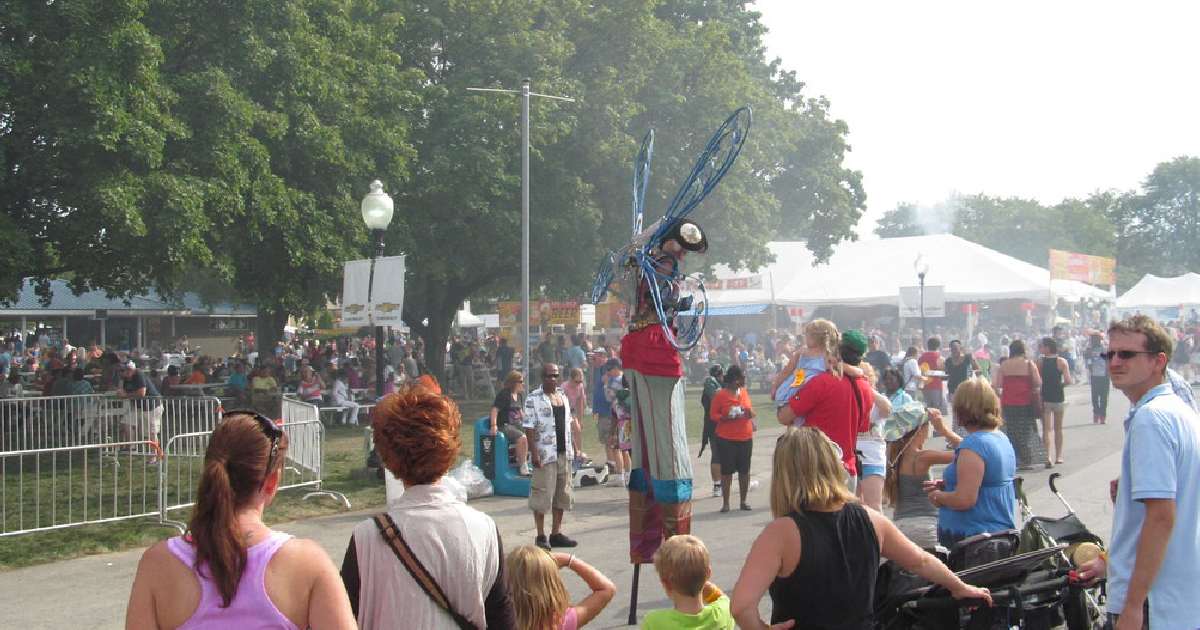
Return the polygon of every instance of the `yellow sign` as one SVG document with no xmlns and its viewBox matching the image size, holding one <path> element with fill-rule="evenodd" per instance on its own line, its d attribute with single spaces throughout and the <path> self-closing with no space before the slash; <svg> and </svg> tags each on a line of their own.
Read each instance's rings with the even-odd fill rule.
<svg viewBox="0 0 1200 630">
<path fill-rule="evenodd" d="M 1049 249 L 1049 266 L 1052 279 L 1060 279 L 1075 280 L 1095 285 L 1115 285 L 1115 270 L 1116 262 L 1114 258 L 1087 255 L 1059 250 Z"/>
<path fill-rule="evenodd" d="M 622 329 L 627 325 L 629 312 L 629 308 L 625 303 L 611 298 L 610 300 L 596 305 L 595 318 L 595 326 L 604 329 Z"/>
<path fill-rule="evenodd" d="M 530 306 L 533 313 L 531 324 L 546 327 L 556 325 L 578 325 L 580 321 L 580 307 L 578 302 L 531 301 Z M 501 327 L 521 325 L 521 302 L 499 302 L 498 307 L 499 322 Z"/>
</svg>

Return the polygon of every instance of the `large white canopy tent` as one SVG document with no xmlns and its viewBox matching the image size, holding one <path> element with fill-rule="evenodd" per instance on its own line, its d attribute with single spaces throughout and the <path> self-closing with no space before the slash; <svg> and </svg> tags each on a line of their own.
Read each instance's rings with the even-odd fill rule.
<svg viewBox="0 0 1200 630">
<path fill-rule="evenodd" d="M 708 292 L 711 314 L 719 314 L 760 305 L 815 307 L 820 306 L 864 306 L 897 305 L 900 287 L 919 284 L 914 264 L 919 254 L 928 266 L 926 286 L 943 286 L 946 302 L 977 302 L 1018 299 L 1042 305 L 1061 299 L 1075 303 L 1083 299 L 1111 300 L 1109 292 L 1081 282 L 1062 280 L 1051 281 L 1049 271 L 956 236 L 943 234 L 840 243 L 829 261 L 814 267 L 812 254 L 802 242 L 770 242 L 768 246 L 776 258 L 775 262 L 755 272 L 716 267 Z"/>
<path fill-rule="evenodd" d="M 1200 306 L 1200 273 L 1187 273 L 1176 277 L 1160 277 L 1148 274 L 1117 299 L 1116 306 L 1123 311 L 1134 311 L 1140 309 L 1147 311 L 1163 308 L 1190 307 Z"/>
</svg>

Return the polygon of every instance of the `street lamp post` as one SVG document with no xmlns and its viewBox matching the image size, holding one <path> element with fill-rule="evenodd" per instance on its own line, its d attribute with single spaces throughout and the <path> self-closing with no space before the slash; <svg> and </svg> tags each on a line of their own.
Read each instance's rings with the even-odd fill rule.
<svg viewBox="0 0 1200 630">
<path fill-rule="evenodd" d="M 382 183 L 376 179 L 370 185 L 370 191 L 361 201 L 361 210 L 364 223 L 371 232 L 375 245 L 371 260 L 368 289 L 368 305 L 371 305 L 375 264 L 377 259 L 383 255 L 384 247 L 384 235 L 393 215 L 394 204 L 392 199 L 383 189 Z M 375 392 L 377 400 L 383 397 L 384 373 L 383 363 L 384 359 L 384 342 L 383 327 L 374 323 L 374 315 L 371 313 L 371 320 L 374 325 L 375 341 L 376 385 Z"/>
<path fill-rule="evenodd" d="M 928 340 L 926 325 L 925 304 L 925 279 L 929 269 L 928 263 L 924 260 L 923 255 L 919 254 L 914 262 L 914 268 L 917 272 L 919 284 L 919 303 L 922 337 L 922 345 Z"/>
<path fill-rule="evenodd" d="M 524 78 L 520 90 L 485 88 L 467 88 L 468 91 L 519 94 L 521 98 L 521 112 L 520 116 L 521 132 L 521 232 L 522 236 L 521 251 L 521 310 L 523 319 L 522 373 L 529 377 L 530 333 L 530 225 L 529 198 L 530 181 L 529 154 L 529 111 L 530 97 L 534 96 L 569 102 L 575 102 L 574 98 L 531 93 L 531 79 Z"/>
</svg>

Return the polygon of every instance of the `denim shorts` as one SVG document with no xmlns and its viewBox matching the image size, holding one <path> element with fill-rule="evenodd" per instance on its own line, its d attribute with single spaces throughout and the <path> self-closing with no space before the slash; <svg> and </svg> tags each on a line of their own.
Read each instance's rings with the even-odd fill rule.
<svg viewBox="0 0 1200 630">
<path fill-rule="evenodd" d="M 862 467 L 861 475 L 864 479 L 871 476 L 875 476 L 886 477 L 886 469 L 885 465 L 880 465 L 864 464 Z"/>
</svg>

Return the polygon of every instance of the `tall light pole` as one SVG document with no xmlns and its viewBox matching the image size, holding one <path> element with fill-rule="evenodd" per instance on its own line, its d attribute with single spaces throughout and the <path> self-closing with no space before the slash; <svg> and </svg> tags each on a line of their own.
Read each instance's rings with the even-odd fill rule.
<svg viewBox="0 0 1200 630">
<path fill-rule="evenodd" d="M 914 268 L 917 274 L 919 283 L 919 303 L 922 337 L 921 342 L 922 348 L 928 339 L 926 327 L 925 304 L 925 279 L 929 269 L 928 263 L 924 258 L 922 254 L 918 254 L 914 262 Z"/>
<path fill-rule="evenodd" d="M 521 255 L 521 308 L 523 323 L 522 373 L 529 379 L 530 331 L 530 225 L 529 200 L 529 113 L 530 97 L 534 96 L 569 102 L 575 102 L 574 98 L 531 93 L 531 79 L 524 78 L 520 90 L 485 88 L 467 88 L 468 91 L 519 94 L 521 98 L 521 157 L 522 161 L 521 176 L 521 230 L 522 234 Z"/>
<path fill-rule="evenodd" d="M 368 291 L 368 306 L 372 302 L 373 279 L 376 260 L 383 255 L 385 232 L 392 219 L 394 206 L 393 200 L 383 189 L 382 183 L 376 179 L 370 185 L 370 191 L 361 201 L 361 211 L 364 222 L 371 233 L 375 244 L 370 267 Z M 376 386 L 375 391 L 377 400 L 383 397 L 384 373 L 383 365 L 384 357 L 383 341 L 384 343 L 383 327 L 374 322 L 374 314 L 371 315 L 375 336 Z"/>
</svg>

